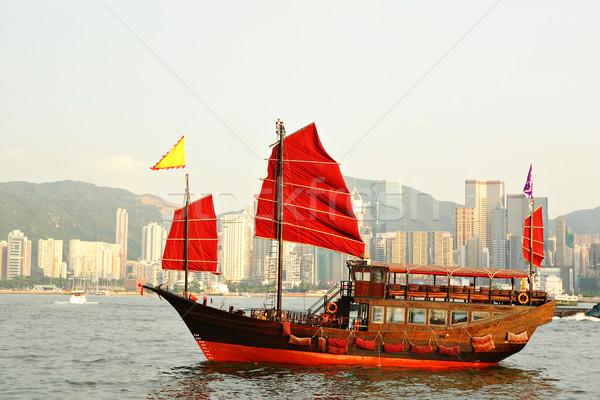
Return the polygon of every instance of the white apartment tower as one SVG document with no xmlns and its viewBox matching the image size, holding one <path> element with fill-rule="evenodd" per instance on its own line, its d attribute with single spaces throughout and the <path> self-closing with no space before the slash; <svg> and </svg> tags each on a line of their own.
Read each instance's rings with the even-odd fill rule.
<svg viewBox="0 0 600 400">
<path fill-rule="evenodd" d="M 31 242 L 24 234 L 24 233 L 18 230 L 14 230 L 8 234 L 6 269 L 6 277 L 9 279 L 20 276 L 29 276 L 31 269 Z"/>
<path fill-rule="evenodd" d="M 240 214 L 225 214 L 221 220 L 222 228 L 221 244 L 222 246 L 222 271 L 224 279 L 233 282 L 240 282 L 241 280 L 250 278 L 251 274 L 251 254 L 252 232 L 252 221 L 249 215 L 245 212 Z"/>
<path fill-rule="evenodd" d="M 167 232 L 165 228 L 154 221 L 143 228 L 142 239 L 142 259 L 152 262 L 156 262 L 161 260 L 164 251 L 165 243 L 167 236 Z"/>
<path fill-rule="evenodd" d="M 66 278 L 66 267 L 62 260 L 63 254 L 63 241 L 50 238 L 46 240 L 40 239 L 38 241 L 38 265 L 43 271 L 44 275 L 53 278 Z"/>
<path fill-rule="evenodd" d="M 116 244 L 120 245 L 121 251 L 120 257 L 121 263 L 120 267 L 119 276 L 125 277 L 127 257 L 128 223 L 128 215 L 126 210 L 119 208 L 116 215 Z"/>
</svg>

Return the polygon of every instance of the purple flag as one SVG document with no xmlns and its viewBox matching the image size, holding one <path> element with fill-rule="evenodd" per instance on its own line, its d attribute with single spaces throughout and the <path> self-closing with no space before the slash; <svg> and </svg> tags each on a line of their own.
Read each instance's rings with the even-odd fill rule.
<svg viewBox="0 0 600 400">
<path fill-rule="evenodd" d="M 532 164 L 530 164 L 530 168 L 528 174 L 526 183 L 523 189 L 523 191 L 528 197 L 532 197 L 533 190 L 532 171 Z"/>
</svg>

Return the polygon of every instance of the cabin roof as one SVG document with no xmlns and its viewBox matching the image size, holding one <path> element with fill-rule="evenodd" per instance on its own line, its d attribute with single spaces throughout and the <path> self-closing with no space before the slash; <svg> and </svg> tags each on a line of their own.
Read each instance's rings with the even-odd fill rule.
<svg viewBox="0 0 600 400">
<path fill-rule="evenodd" d="M 472 277 L 503 278 L 527 278 L 528 274 L 526 271 L 518 270 L 483 268 L 452 266 L 422 265 L 395 263 L 384 263 L 374 262 L 372 266 L 380 266 L 387 267 L 391 273 L 427 274 L 434 275 Z"/>
</svg>

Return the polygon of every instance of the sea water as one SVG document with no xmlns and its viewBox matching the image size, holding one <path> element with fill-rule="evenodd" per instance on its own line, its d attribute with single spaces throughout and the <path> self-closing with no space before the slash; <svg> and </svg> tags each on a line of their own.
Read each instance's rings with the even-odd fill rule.
<svg viewBox="0 0 600 400">
<path fill-rule="evenodd" d="M 539 328 L 522 351 L 500 363 L 499 367 L 476 370 L 446 371 L 428 371 L 374 367 L 311 367 L 254 363 L 216 363 L 207 361 L 180 318 L 167 302 L 155 296 L 88 296 L 88 304 L 70 304 L 68 295 L 31 295 L 1 294 L 0 299 L 0 399 L 250 399 L 265 398 L 302 399 L 395 399 L 403 398 L 442 399 L 457 397 L 468 399 L 600 399 L 600 374 L 599 359 L 600 319 L 586 318 L 581 315 L 559 319 Z M 209 297 L 209 306 L 225 309 L 259 307 L 265 302 L 263 297 Z M 286 298 L 282 299 L 284 308 L 300 311 L 311 306 L 316 298 Z"/>
</svg>

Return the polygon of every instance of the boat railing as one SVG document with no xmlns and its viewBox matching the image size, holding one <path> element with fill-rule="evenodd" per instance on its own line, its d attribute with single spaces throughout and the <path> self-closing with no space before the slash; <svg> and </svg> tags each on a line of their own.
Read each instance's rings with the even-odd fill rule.
<svg viewBox="0 0 600 400">
<path fill-rule="evenodd" d="M 308 314 L 314 314 L 318 313 L 321 309 L 325 309 L 328 303 L 330 302 L 340 294 L 345 295 L 349 295 L 352 291 L 352 282 L 348 281 L 342 281 L 334 285 L 331 289 L 315 302 L 312 306 L 308 308 Z"/>
<path fill-rule="evenodd" d="M 399 284 L 387 284 L 387 297 L 392 298 L 410 300 L 441 301 L 462 301 L 470 303 L 513 304 L 542 304 L 548 301 L 545 291 L 522 291 L 506 289 L 500 289 L 485 287 L 476 288 L 472 286 L 412 284 L 407 285 Z"/>
</svg>

